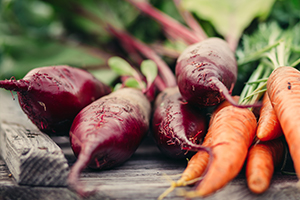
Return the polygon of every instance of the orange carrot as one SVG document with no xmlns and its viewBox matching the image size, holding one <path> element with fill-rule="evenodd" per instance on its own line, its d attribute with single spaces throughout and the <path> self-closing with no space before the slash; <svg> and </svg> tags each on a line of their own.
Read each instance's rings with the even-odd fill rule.
<svg viewBox="0 0 300 200">
<path fill-rule="evenodd" d="M 188 164 L 181 177 L 177 182 L 176 185 L 179 186 L 184 186 L 188 184 L 188 182 L 196 179 L 200 177 L 204 172 L 207 166 L 209 159 L 209 155 L 207 152 L 203 151 L 199 151 L 193 156 L 192 157 L 188 163 Z M 232 104 L 228 101 L 224 101 L 215 109 L 211 116 L 209 124 L 211 124 L 214 120 L 215 115 L 222 109 Z M 208 134 L 204 139 L 204 140 L 202 145 L 208 147 L 212 145 L 212 141 L 215 139 L 211 137 L 214 134 Z M 235 96 L 233 97 L 238 103 L 239 96 Z"/>
<path fill-rule="evenodd" d="M 221 109 L 230 105 L 233 105 L 228 101 L 226 100 L 224 101 L 216 107 L 216 108 L 213 112 L 211 116 L 209 124 L 211 124 L 215 115 L 217 114 L 215 113 L 219 113 L 217 112 L 221 110 Z M 240 101 L 239 100 L 239 96 L 233 96 L 233 98 L 235 101 L 236 102 Z"/>
<path fill-rule="evenodd" d="M 260 194 L 264 192 L 268 189 L 274 172 L 274 168 L 278 166 L 283 160 L 284 156 L 284 145 L 281 139 L 279 138 L 264 142 L 259 142 L 250 147 L 247 159 L 246 168 L 246 178 L 249 189 L 254 193 Z"/>
<path fill-rule="evenodd" d="M 300 150 L 299 146 L 300 140 L 300 102 L 300 73 L 297 69 L 287 66 L 279 67 L 274 70 L 269 77 L 267 83 L 267 90 L 269 97 L 281 126 L 287 142 L 292 159 L 294 163 L 294 167 L 299 179 L 300 177 Z"/>
<path fill-rule="evenodd" d="M 275 112 L 273 108 L 267 93 L 266 92 L 263 98 L 262 107 L 260 111 L 260 115 L 258 123 L 256 137 L 262 141 L 266 141 L 274 139 L 280 137 L 283 133 L 281 127 L 281 126 L 278 120 Z"/>
<path fill-rule="evenodd" d="M 231 106 L 227 106 L 219 111 L 215 116 L 213 121 L 210 126 L 206 137 L 211 138 L 210 145 L 212 148 L 213 157 L 209 166 L 207 172 L 196 188 L 196 190 L 185 194 L 189 197 L 204 196 L 211 194 L 224 186 L 235 177 L 240 171 L 243 165 L 247 155 L 248 149 L 252 142 L 255 135 L 257 123 L 253 112 L 248 109 Z"/>
<path fill-rule="evenodd" d="M 198 151 L 197 153 L 192 156 L 190 160 L 189 160 L 186 168 L 182 174 L 180 179 L 176 181 L 172 182 L 171 187 L 169 188 L 163 193 L 159 196 L 158 200 L 161 200 L 177 187 L 189 185 L 193 184 L 199 180 L 199 179 L 204 173 L 207 167 L 209 160 L 209 154 L 205 151 Z M 226 107 L 231 105 L 231 103 L 225 100 L 219 105 L 216 108 L 212 114 L 210 119 L 210 123 L 208 124 L 211 124 L 217 112 Z M 211 135 L 205 137 L 202 146 L 206 147 L 210 146 L 213 140 L 211 137 L 212 133 Z M 234 100 L 238 101 L 239 96 L 234 96 Z"/>
<path fill-rule="evenodd" d="M 209 154 L 205 151 L 198 151 L 197 153 L 193 155 L 191 159 L 188 162 L 188 164 L 181 177 L 179 180 L 172 182 L 171 187 L 164 191 L 158 198 L 158 200 L 162 200 L 165 197 L 177 187 L 191 185 L 199 181 L 199 180 L 207 167 L 209 160 Z M 204 142 L 202 145 L 204 146 Z"/>
<path fill-rule="evenodd" d="M 204 172 L 208 164 L 209 160 L 209 155 L 207 152 L 203 151 L 199 151 L 194 155 L 193 155 L 191 159 L 190 159 L 186 168 L 181 176 L 181 178 L 176 182 L 176 186 L 185 186 L 191 184 L 188 182 L 193 181 L 190 183 L 194 183 L 193 180 L 197 180 Z M 204 142 L 202 145 L 205 146 L 209 146 Z"/>
</svg>

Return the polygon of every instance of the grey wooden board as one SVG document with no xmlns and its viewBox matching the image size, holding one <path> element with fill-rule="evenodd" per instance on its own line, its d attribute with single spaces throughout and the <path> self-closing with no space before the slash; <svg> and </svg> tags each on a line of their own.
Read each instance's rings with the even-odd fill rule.
<svg viewBox="0 0 300 200">
<path fill-rule="evenodd" d="M 23 185 L 50 186 L 67 186 L 66 180 L 69 171 L 69 167 L 62 151 L 56 143 L 47 135 L 39 131 L 34 125 L 29 122 L 27 117 L 20 109 L 15 99 L 14 102 L 12 96 L 6 96 L 1 99 L 0 112 L 0 149 L 1 155 L 18 184 Z"/>
<path fill-rule="evenodd" d="M 141 200 L 154 200 L 169 187 L 170 183 L 168 178 L 177 179 L 179 174 L 183 171 L 186 165 L 186 161 L 182 160 L 178 161 L 169 159 L 163 156 L 159 151 L 150 137 L 145 140 L 130 159 L 122 165 L 109 170 L 101 171 L 97 171 L 89 169 L 85 169 L 81 175 L 81 181 L 85 183 L 87 188 L 97 187 L 98 191 L 95 195 L 84 199 L 121 199 L 130 200 L 134 199 Z M 283 175 L 279 172 L 275 172 L 271 185 L 268 191 L 261 195 L 252 194 L 247 187 L 245 178 L 242 172 L 232 181 L 229 184 L 212 195 L 204 198 L 195 198 L 206 200 L 257 200 L 293 200 L 300 199 L 300 191 L 296 186 L 298 180 L 296 176 L 290 175 Z M 18 185 L 14 178 L 9 176 L 10 172 L 3 160 L 0 160 L 0 199 L 22 199 L 26 200 L 39 199 L 49 199 L 54 200 L 63 199 L 67 199 L 81 200 L 81 198 L 67 188 L 61 187 L 31 187 Z M 68 137 L 51 137 L 61 149 L 70 167 L 76 160 L 70 147 Z M 194 188 L 187 186 L 178 188 L 168 195 L 165 199 L 180 200 L 185 198 L 177 195 L 181 188 L 188 191 Z"/>
</svg>

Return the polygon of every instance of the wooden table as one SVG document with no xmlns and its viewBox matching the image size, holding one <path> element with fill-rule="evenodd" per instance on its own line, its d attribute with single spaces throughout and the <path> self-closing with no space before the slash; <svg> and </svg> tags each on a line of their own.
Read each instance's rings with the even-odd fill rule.
<svg viewBox="0 0 300 200">
<path fill-rule="evenodd" d="M 145 200 L 150 199 L 155 199 L 170 186 L 170 179 L 176 180 L 185 168 L 186 164 L 186 160 L 172 160 L 165 157 L 161 154 L 150 137 L 147 137 L 132 157 L 123 165 L 110 170 L 102 171 L 95 171 L 87 169 L 82 173 L 81 180 L 85 183 L 87 187 L 97 187 L 99 192 L 85 199 L 126 199 L 130 200 L 137 199 Z M 41 178 L 40 185 L 27 185 L 26 182 L 31 183 L 29 179 L 22 180 L 13 176 L 11 171 L 8 168 L 9 165 L 1 157 L 0 162 L 0 199 L 8 200 L 21 199 L 30 200 L 37 199 L 41 199 L 45 200 L 49 199 L 54 200 L 82 199 L 73 192 L 65 185 L 63 181 L 56 178 L 59 183 L 55 187 L 56 181 L 43 181 L 45 178 Z M 283 175 L 279 172 L 275 173 L 272 183 L 268 191 L 261 195 L 252 194 L 247 187 L 244 175 L 242 171 L 235 179 L 222 189 L 210 196 L 197 199 L 212 200 L 238 200 L 242 199 L 247 200 L 257 200 L 276 199 L 280 200 L 295 199 L 300 199 L 300 189 L 296 188 L 297 177 L 293 175 Z M 17 101 L 13 99 L 11 93 L 4 91 L 0 91 L 0 127 L 7 127 L 7 123 L 13 126 L 17 124 L 30 130 L 36 131 L 34 127 L 21 110 Z M 55 177 L 61 174 L 63 178 L 69 170 L 64 169 L 64 161 L 67 165 L 68 169 L 76 160 L 70 147 L 68 137 L 52 137 L 50 143 L 54 141 L 62 151 L 63 159 L 58 154 L 57 159 L 61 160 L 58 169 L 62 169 L 59 173 L 51 172 Z M 177 200 L 186 198 L 178 195 L 182 189 L 187 190 L 193 189 L 193 187 L 182 187 L 176 189 L 165 198 Z M 39 167 L 36 171 L 35 177 L 44 177 L 43 173 L 49 173 L 49 169 L 42 172 Z M 21 170 L 23 174 L 25 172 L 31 169 L 28 167 Z M 1 134 L 7 134 L 2 129 Z M 2 140 L 1 146 L 6 143 Z M 39 147 L 36 151 L 43 149 Z M 45 161 L 43 165 L 48 165 Z M 18 183 L 23 180 L 23 183 Z"/>
</svg>

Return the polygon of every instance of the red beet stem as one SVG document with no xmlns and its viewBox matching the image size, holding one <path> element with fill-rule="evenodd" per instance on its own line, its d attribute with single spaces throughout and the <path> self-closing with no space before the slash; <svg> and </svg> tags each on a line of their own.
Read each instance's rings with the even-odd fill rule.
<svg viewBox="0 0 300 200">
<path fill-rule="evenodd" d="M 188 10 L 185 9 L 182 5 L 182 0 L 173 0 L 174 3 L 182 17 L 185 21 L 186 23 L 194 32 L 201 40 L 208 38 L 208 37 L 203 29 L 199 23 Z"/>
<path fill-rule="evenodd" d="M 238 104 L 231 95 L 229 91 L 223 83 L 218 80 L 215 83 L 216 87 L 220 88 L 219 89 L 219 92 L 224 95 L 225 99 L 233 105 L 233 106 L 241 108 L 259 107 L 261 106 L 261 103 L 259 102 L 252 104 Z"/>
<path fill-rule="evenodd" d="M 79 14 L 91 20 L 96 23 L 100 24 L 100 25 L 105 27 L 109 33 L 119 39 L 123 44 L 123 45 L 126 49 L 127 50 L 131 52 L 134 50 L 135 52 L 139 52 L 147 58 L 153 60 L 156 64 L 158 68 L 160 75 L 162 79 L 165 83 L 166 87 L 171 87 L 176 86 L 176 79 L 171 70 L 167 64 L 161 57 L 156 54 L 156 52 L 142 42 L 133 37 L 129 34 L 123 30 L 118 30 L 111 24 L 107 22 L 102 20 L 96 16 L 91 13 L 80 7 L 78 7 L 77 10 L 78 14 Z M 199 39 L 195 39 L 195 41 L 190 43 L 193 43 L 197 41 L 199 41 Z M 141 61 L 139 57 L 137 61 Z M 174 20 L 176 24 L 177 23 L 178 22 Z M 196 36 L 191 36 L 192 38 Z M 178 23 L 180 26 L 181 24 Z"/>
<path fill-rule="evenodd" d="M 28 81 L 24 80 L 20 79 L 22 80 L 1 80 L 0 83 L 0 87 L 6 89 L 6 90 L 15 91 L 26 91 L 28 90 L 30 86 Z"/>
<path fill-rule="evenodd" d="M 193 31 L 184 26 L 174 19 L 163 13 L 157 9 L 152 6 L 152 5 L 145 1 L 130 0 L 126 0 L 129 2 L 140 10 L 154 19 L 158 22 L 163 25 L 164 28 L 176 33 L 181 36 L 182 39 L 189 44 L 197 43 L 197 42 L 201 41 L 201 37 L 200 39 Z"/>
<path fill-rule="evenodd" d="M 184 150 L 195 151 L 195 152 L 200 151 L 205 151 L 211 156 L 212 154 L 211 149 L 210 147 L 206 147 L 198 144 L 196 144 L 188 140 L 187 140 L 183 142 L 183 147 L 182 147 Z"/>
<path fill-rule="evenodd" d="M 118 30 L 111 25 L 107 24 L 107 29 L 121 41 L 126 41 L 132 46 L 142 53 L 143 55 L 149 59 L 151 59 L 155 62 L 157 66 L 161 76 L 167 87 L 172 87 L 176 86 L 176 79 L 168 65 L 166 64 L 164 60 L 162 60 L 160 56 L 159 56 L 150 48 L 142 42 L 136 39 L 129 34 L 124 31 Z"/>
</svg>

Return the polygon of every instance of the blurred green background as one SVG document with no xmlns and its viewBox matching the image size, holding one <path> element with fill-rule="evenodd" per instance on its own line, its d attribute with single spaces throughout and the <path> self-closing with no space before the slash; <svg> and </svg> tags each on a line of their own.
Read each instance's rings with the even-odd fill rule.
<svg viewBox="0 0 300 200">
<path fill-rule="evenodd" d="M 138 10 L 125 0 L 96 0 L 86 1 L 80 0 L 76 1 L 64 0 L 0 0 L 0 79 L 8 79 L 13 77 L 20 80 L 27 72 L 33 68 L 44 66 L 65 64 L 89 70 L 105 83 L 112 84 L 116 76 L 107 66 L 107 58 L 116 55 L 129 59 L 128 52 L 124 51 L 118 40 L 109 34 L 105 29 L 102 23 L 108 22 L 119 28 L 127 31 L 150 46 L 155 48 L 172 69 L 176 60 L 176 55 L 182 51 L 186 45 L 180 41 L 171 40 L 165 35 L 161 25 Z M 184 8 L 190 10 L 208 35 L 222 37 L 226 35 L 226 27 L 222 27 L 226 22 L 224 18 L 228 15 L 234 13 L 235 19 L 242 19 L 247 21 L 238 27 L 236 33 L 237 37 L 254 32 L 262 21 L 277 21 L 283 29 L 293 26 L 300 21 L 300 0 L 285 0 L 269 1 L 268 8 L 253 14 L 247 5 L 253 0 L 240 1 L 236 0 L 222 0 L 222 6 L 214 7 L 214 5 L 218 5 L 217 0 L 206 1 L 202 0 L 182 0 Z M 185 23 L 172 0 L 151 0 L 150 2 L 153 6 L 182 23 Z M 245 67 L 240 70 L 239 81 L 245 80 L 254 68 Z M 252 10 L 257 9 L 267 2 L 259 0 Z M 211 9 L 210 13 L 204 13 L 199 7 Z M 91 16 L 98 18 L 99 22 L 95 22 Z"/>
</svg>

